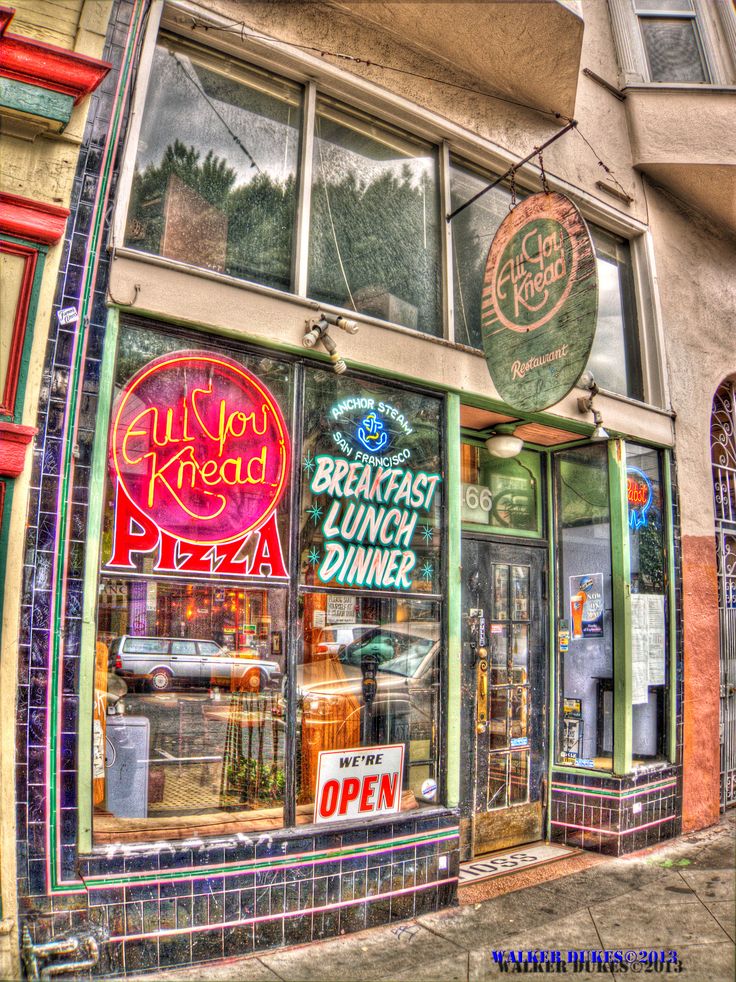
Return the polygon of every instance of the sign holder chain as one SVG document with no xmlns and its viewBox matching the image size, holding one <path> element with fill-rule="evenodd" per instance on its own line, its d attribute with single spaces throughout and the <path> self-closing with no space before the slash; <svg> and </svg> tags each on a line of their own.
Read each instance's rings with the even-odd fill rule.
<svg viewBox="0 0 736 982">
<path fill-rule="evenodd" d="M 512 168 L 510 171 L 509 179 L 510 187 L 510 197 L 509 212 L 513 211 L 517 204 L 516 185 L 515 179 L 516 169 Z"/>
<path fill-rule="evenodd" d="M 538 150 L 538 154 L 540 171 L 540 177 L 543 191 L 546 195 L 550 195 L 550 189 L 547 180 L 543 160 L 543 156 L 541 148 L 534 148 Z"/>
</svg>

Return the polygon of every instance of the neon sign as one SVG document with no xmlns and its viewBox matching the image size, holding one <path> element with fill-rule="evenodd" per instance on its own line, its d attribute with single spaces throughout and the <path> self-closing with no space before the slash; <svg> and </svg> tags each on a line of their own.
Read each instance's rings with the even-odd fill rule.
<svg viewBox="0 0 736 982">
<path fill-rule="evenodd" d="M 114 407 L 110 438 L 110 468 L 116 493 L 112 556 L 106 566 L 134 570 L 133 553 L 158 552 L 153 571 L 212 573 L 223 575 L 287 576 L 274 513 L 284 493 L 289 472 L 290 445 L 285 422 L 277 402 L 261 381 L 238 362 L 213 352 L 197 351 L 166 354 L 145 365 L 126 385 Z"/>
<path fill-rule="evenodd" d="M 336 582 L 342 586 L 411 589 L 412 581 L 409 575 L 417 564 L 417 555 L 411 547 L 420 512 L 429 513 L 441 479 L 440 475 L 398 468 L 385 468 L 329 455 L 320 455 L 315 458 L 315 466 L 309 487 L 314 495 L 326 493 L 332 498 L 322 523 L 322 534 L 325 541 L 325 553 L 317 570 L 317 576 L 324 583 Z"/>
<path fill-rule="evenodd" d="M 396 436 L 411 436 L 414 431 L 409 421 L 399 408 L 387 402 L 364 396 L 344 398 L 333 405 L 328 413 L 332 421 L 340 424 L 340 428 L 332 431 L 332 438 L 343 456 L 368 464 L 386 466 L 396 466 L 410 459 L 411 453 L 408 447 L 390 454 L 385 453 Z"/>
<path fill-rule="evenodd" d="M 385 425 L 381 417 L 374 412 L 370 412 L 361 422 L 357 429 L 356 436 L 358 441 L 368 452 L 378 454 L 387 447 L 389 440 L 389 436 L 386 430 Z"/>
<path fill-rule="evenodd" d="M 633 466 L 627 468 L 627 495 L 629 506 L 629 524 L 632 530 L 637 530 L 648 525 L 648 515 L 653 499 L 653 489 L 651 480 L 641 469 Z"/>
</svg>

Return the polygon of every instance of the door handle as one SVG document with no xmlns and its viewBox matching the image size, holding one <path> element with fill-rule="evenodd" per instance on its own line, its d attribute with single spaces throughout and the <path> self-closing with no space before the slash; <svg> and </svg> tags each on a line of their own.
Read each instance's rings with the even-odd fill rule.
<svg viewBox="0 0 736 982">
<path fill-rule="evenodd" d="M 477 732 L 481 733 L 485 731 L 487 724 L 488 678 L 488 669 L 487 650 L 483 648 L 479 649 L 476 671 L 477 675 L 476 682 L 476 714 Z"/>
</svg>

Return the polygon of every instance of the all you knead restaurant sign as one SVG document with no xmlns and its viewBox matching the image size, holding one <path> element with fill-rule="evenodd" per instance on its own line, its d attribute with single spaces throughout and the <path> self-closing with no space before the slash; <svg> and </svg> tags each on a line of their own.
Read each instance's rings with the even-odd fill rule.
<svg viewBox="0 0 736 982">
<path fill-rule="evenodd" d="M 543 410 L 561 400 L 572 388 L 587 364 L 596 328 L 598 301 L 596 258 L 589 231 L 575 204 L 559 193 L 541 193 L 530 196 L 513 209 L 499 227 L 489 251 L 483 285 L 481 323 L 484 349 L 491 377 L 500 395 L 511 407 L 530 412 Z"/>
</svg>

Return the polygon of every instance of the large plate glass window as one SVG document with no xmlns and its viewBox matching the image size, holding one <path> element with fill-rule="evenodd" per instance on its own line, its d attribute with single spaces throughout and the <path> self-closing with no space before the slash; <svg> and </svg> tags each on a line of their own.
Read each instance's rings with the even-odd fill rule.
<svg viewBox="0 0 736 982">
<path fill-rule="evenodd" d="M 163 36 L 156 48 L 138 148 L 125 236 L 125 245 L 175 260 L 282 289 L 290 290 L 302 97 L 300 88 L 268 73 L 213 54 L 196 51 Z"/>
<path fill-rule="evenodd" d="M 607 447 L 605 443 L 563 451 L 556 456 L 556 484 L 558 583 L 558 728 L 557 759 L 559 763 L 611 770 L 613 757 L 613 647 L 611 527 Z"/>
<path fill-rule="evenodd" d="M 305 408 L 300 525 L 300 608 L 301 650 L 296 682 L 297 724 L 297 814 L 314 801 L 321 751 L 390 746 L 402 749 L 401 809 L 438 802 L 439 698 L 442 658 L 442 532 L 441 401 L 437 398 L 306 368 L 305 373 Z"/>
<path fill-rule="evenodd" d="M 287 625 L 290 406 L 292 399 L 292 370 L 288 364 L 197 340 L 127 324 L 121 328 L 107 459 L 98 604 L 93 719 L 93 824 L 96 841 L 121 841 L 141 835 L 173 838 L 191 835 L 194 829 L 263 828 L 282 826 L 285 783 L 285 728 L 281 693 Z"/>
<path fill-rule="evenodd" d="M 323 97 L 317 103 L 312 189 L 309 272 L 309 296 L 440 337 L 442 333 L 438 171 L 436 148 Z"/>
<path fill-rule="evenodd" d="M 631 577 L 632 649 L 632 749 L 634 765 L 665 755 L 667 694 L 669 685 L 668 656 L 668 623 L 667 570 L 663 508 L 664 504 L 660 452 L 649 448 L 627 443 L 626 452 L 629 545 Z"/>
</svg>

